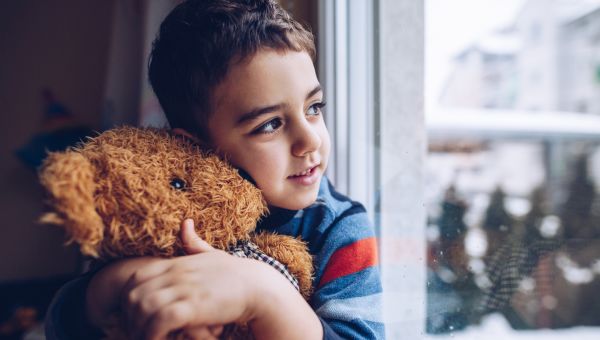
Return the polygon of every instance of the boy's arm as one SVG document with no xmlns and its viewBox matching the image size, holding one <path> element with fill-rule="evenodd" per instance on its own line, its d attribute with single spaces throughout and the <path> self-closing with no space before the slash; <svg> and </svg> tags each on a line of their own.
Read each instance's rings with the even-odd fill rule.
<svg viewBox="0 0 600 340">
<path fill-rule="evenodd" d="M 55 295 L 47 311 L 45 321 L 45 331 L 47 339 L 96 339 L 104 336 L 100 328 L 107 321 L 107 317 L 116 309 L 119 303 L 119 296 L 120 290 L 134 271 L 141 266 L 158 260 L 148 257 L 145 258 L 137 258 L 118 261 L 108 264 L 94 264 L 91 270 L 65 284 Z"/>
<path fill-rule="evenodd" d="M 212 248 L 195 234 L 192 221 L 183 224 L 182 240 L 188 254 L 195 254 L 151 264 L 135 272 L 124 289 L 126 300 L 125 312 L 128 316 L 135 335 L 141 336 L 146 339 L 161 339 L 173 330 L 191 327 L 206 327 L 217 326 L 234 322 L 248 322 L 256 339 L 321 339 L 323 330 L 318 318 L 308 304 L 283 275 L 267 264 L 249 259 L 238 258 Z"/>
<path fill-rule="evenodd" d="M 106 324 L 112 321 L 108 318 L 120 309 L 121 301 L 121 292 L 128 280 L 138 269 L 156 262 L 164 261 L 164 259 L 153 257 L 139 257 L 117 260 L 107 265 L 93 275 L 86 289 L 84 314 L 85 314 L 90 325 L 99 329 L 110 325 Z"/>
<path fill-rule="evenodd" d="M 322 329 L 318 318 L 301 296 L 281 274 L 266 264 L 257 261 L 236 258 L 215 250 L 209 254 L 189 255 L 174 261 L 159 259 L 129 259 L 111 264 L 96 272 L 88 273 L 64 286 L 56 296 L 47 314 L 46 333 L 48 339 L 93 339 L 103 336 L 98 328 L 118 302 L 123 281 L 129 279 L 124 296 L 132 297 L 131 293 L 136 289 L 137 300 L 129 302 L 128 309 L 136 314 L 138 324 L 147 325 L 146 321 L 151 321 L 149 329 L 137 330 L 138 334 L 146 332 L 147 338 L 159 338 L 173 330 L 184 328 L 191 330 L 209 326 L 216 326 L 237 321 L 248 321 L 257 339 L 322 339 Z M 192 308 L 185 313 L 179 313 L 177 308 L 173 309 L 173 303 L 154 310 L 148 304 L 140 305 L 142 301 L 152 300 L 151 295 L 165 293 L 181 294 L 174 307 Z M 152 286 L 152 279 L 171 280 L 178 285 L 170 290 L 148 289 L 148 282 Z M 220 272 L 216 268 L 224 269 L 220 274 L 227 273 L 221 282 L 206 273 Z M 162 273 L 149 279 L 145 275 L 158 269 Z M 238 271 L 232 269 L 230 260 L 239 264 Z M 156 261 L 156 263 L 143 263 L 132 265 L 136 261 Z M 238 299 L 240 292 L 250 293 L 243 299 Z M 198 266 L 205 269 L 208 264 L 212 270 L 193 270 Z M 169 273 L 164 273 L 161 268 L 168 268 Z M 192 250 L 187 253 L 206 252 Z"/>
<path fill-rule="evenodd" d="M 256 313 L 249 324 L 256 339 L 323 339 L 323 329 L 320 320 L 309 305 L 292 285 L 278 272 L 271 267 L 261 262 L 254 261 L 257 266 L 256 277 L 262 277 L 261 281 L 266 284 L 258 286 L 258 291 L 253 295 L 256 299 Z"/>
<path fill-rule="evenodd" d="M 371 226 L 364 209 L 360 204 L 354 203 L 352 207 L 348 209 L 327 226 L 321 227 L 319 231 L 314 234 L 311 243 L 320 246 L 314 250 L 316 271 L 315 290 L 311 303 L 317 315 L 336 333 L 343 338 L 362 339 L 383 339 L 385 335 L 381 310 L 381 296 L 382 292 L 380 274 L 378 266 L 377 243 Z"/>
</svg>

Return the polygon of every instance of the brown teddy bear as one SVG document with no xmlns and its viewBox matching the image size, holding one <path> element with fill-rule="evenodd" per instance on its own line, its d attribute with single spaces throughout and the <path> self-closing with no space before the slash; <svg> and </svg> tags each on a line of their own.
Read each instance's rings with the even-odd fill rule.
<svg viewBox="0 0 600 340">
<path fill-rule="evenodd" d="M 78 244 L 83 254 L 105 261 L 126 257 L 145 256 L 173 257 L 185 254 L 179 237 L 180 225 L 185 218 L 194 219 L 197 234 L 215 248 L 227 251 L 234 255 L 262 259 L 279 269 L 296 287 L 305 299 L 309 296 L 312 285 L 312 259 L 301 239 L 270 233 L 254 233 L 257 221 L 268 211 L 261 191 L 240 175 L 238 171 L 216 156 L 204 152 L 188 139 L 170 134 L 167 130 L 145 128 L 119 127 L 105 132 L 88 140 L 85 144 L 61 153 L 51 153 L 45 161 L 40 173 L 41 182 L 48 192 L 50 211 L 42 216 L 41 222 L 62 226 L 66 231 L 70 241 Z M 251 335 L 242 325 L 225 328 L 224 337 L 237 337 L 241 334 Z M 124 333 L 117 326 L 106 331 L 110 337 L 117 338 Z"/>
</svg>

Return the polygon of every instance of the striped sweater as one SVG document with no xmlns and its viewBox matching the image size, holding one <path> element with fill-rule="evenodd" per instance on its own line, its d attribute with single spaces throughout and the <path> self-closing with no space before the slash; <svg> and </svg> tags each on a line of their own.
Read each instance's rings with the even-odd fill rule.
<svg viewBox="0 0 600 340">
<path fill-rule="evenodd" d="M 348 339 L 384 339 L 384 330 L 381 314 L 381 285 L 377 254 L 377 244 L 374 233 L 363 206 L 336 192 L 327 179 L 323 178 L 316 202 L 303 210 L 295 211 L 273 208 L 270 215 L 259 223 L 258 230 L 266 230 L 292 236 L 299 236 L 308 243 L 310 253 L 314 256 L 315 277 L 313 285 L 315 290 L 310 303 L 324 325 L 325 338 L 341 337 Z"/>
</svg>

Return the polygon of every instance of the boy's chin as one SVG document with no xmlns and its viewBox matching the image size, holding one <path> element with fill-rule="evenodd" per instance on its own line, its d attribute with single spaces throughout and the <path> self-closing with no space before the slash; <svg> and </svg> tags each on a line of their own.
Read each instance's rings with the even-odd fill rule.
<svg viewBox="0 0 600 340">
<path fill-rule="evenodd" d="M 301 210 L 315 203 L 318 193 L 318 189 L 313 193 L 306 193 L 302 195 L 298 195 L 294 197 L 293 196 L 285 197 L 285 199 L 279 200 L 275 202 L 271 202 L 269 205 L 289 210 Z"/>
</svg>

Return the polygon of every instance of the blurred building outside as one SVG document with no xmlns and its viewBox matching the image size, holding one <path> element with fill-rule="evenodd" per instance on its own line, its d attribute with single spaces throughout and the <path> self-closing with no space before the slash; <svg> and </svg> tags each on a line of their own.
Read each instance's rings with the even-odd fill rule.
<svg viewBox="0 0 600 340">
<path fill-rule="evenodd" d="M 524 0 L 512 24 L 497 29 L 464 48 L 454 59 L 454 68 L 447 79 L 436 104 L 426 109 L 426 124 L 429 141 L 429 152 L 426 162 L 426 200 L 428 215 L 429 268 L 428 285 L 428 333 L 445 333 L 481 323 L 484 315 L 492 310 L 502 313 L 510 327 L 520 329 L 556 328 L 580 325 L 599 325 L 600 319 L 588 320 L 585 313 L 595 313 L 592 307 L 585 309 L 575 296 L 591 296 L 581 292 L 600 283 L 600 251 L 588 251 L 585 256 L 574 250 L 573 242 L 586 241 L 577 247 L 588 248 L 598 240 L 598 208 L 597 189 L 600 184 L 600 43 L 600 0 Z M 587 272 L 588 281 L 578 281 L 566 274 L 570 269 L 580 269 Z M 549 284 L 551 277 L 566 284 Z M 565 258 L 577 258 L 567 265 Z M 535 282 L 529 291 L 529 282 Z"/>
<path fill-rule="evenodd" d="M 600 0 L 563 1 L 527 0 L 512 25 L 499 29 L 464 49 L 455 59 L 455 66 L 439 98 L 439 105 L 427 109 L 427 120 L 431 151 L 429 160 L 432 164 L 434 182 L 440 181 L 439 185 L 430 182 L 429 203 L 438 202 L 451 182 L 456 181 L 458 191 L 490 193 L 498 183 L 507 190 L 509 197 L 524 198 L 536 187 L 543 184 L 552 186 L 555 206 L 566 196 L 562 189 L 570 174 L 566 166 L 585 150 L 590 150 L 590 175 L 600 184 L 600 161 L 594 146 L 600 139 L 600 44 Z M 452 162 L 463 163 L 464 169 L 457 168 Z M 474 179 L 467 172 L 476 173 Z M 587 118 L 579 114 L 589 113 Z"/>
<path fill-rule="evenodd" d="M 487 35 L 466 48 L 455 58 L 455 68 L 439 99 L 440 105 L 446 107 L 471 107 L 497 109 L 510 109 L 534 111 L 562 111 L 600 114 L 600 100 L 597 95 L 598 91 L 600 59 L 600 1 L 594 0 L 565 1 L 559 0 L 527 0 L 511 26 L 501 28 Z"/>
</svg>

